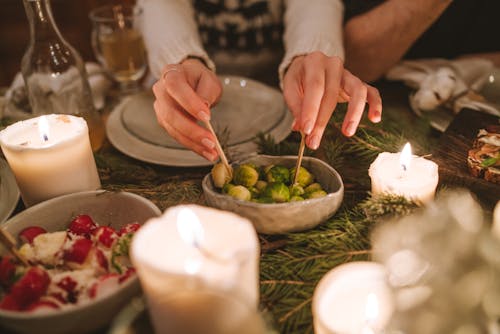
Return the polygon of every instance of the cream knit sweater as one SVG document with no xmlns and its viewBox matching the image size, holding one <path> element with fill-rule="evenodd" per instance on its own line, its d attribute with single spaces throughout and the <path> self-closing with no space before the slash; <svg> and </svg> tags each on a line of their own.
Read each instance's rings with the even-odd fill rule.
<svg viewBox="0 0 500 334">
<path fill-rule="evenodd" d="M 224 54 L 224 50 L 220 50 L 222 55 L 211 55 L 214 59 L 209 56 L 202 46 L 195 19 L 194 11 L 191 0 L 139 0 L 137 4 L 143 8 L 143 19 L 141 26 L 148 52 L 150 70 L 157 79 L 165 65 L 180 62 L 189 56 L 202 58 L 210 69 L 215 70 L 215 65 L 220 66 L 225 62 L 240 62 L 243 67 L 259 66 L 262 60 L 255 56 L 239 58 L 231 54 Z M 307 54 L 316 51 L 321 51 L 326 55 L 344 57 L 342 34 L 343 5 L 341 0 L 285 0 L 285 11 L 283 16 L 285 53 L 278 70 L 281 82 L 284 73 L 294 57 Z M 268 0 L 274 3 L 282 0 Z"/>
</svg>

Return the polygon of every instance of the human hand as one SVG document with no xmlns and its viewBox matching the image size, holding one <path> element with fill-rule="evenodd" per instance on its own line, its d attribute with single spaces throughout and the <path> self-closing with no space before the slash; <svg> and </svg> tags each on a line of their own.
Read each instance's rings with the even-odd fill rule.
<svg viewBox="0 0 500 334">
<path fill-rule="evenodd" d="M 329 120 L 338 102 L 348 102 L 348 109 L 342 125 L 342 133 L 347 136 L 354 135 L 361 119 L 366 102 L 369 104 L 368 118 L 375 123 L 381 120 L 382 101 L 377 89 L 364 83 L 344 68 L 342 60 L 337 56 L 329 57 L 320 52 L 314 52 L 307 55 L 295 57 L 284 76 L 283 85 L 283 92 L 285 100 L 295 119 L 292 129 L 296 131 L 303 131 L 306 135 L 306 145 L 312 149 L 317 149 Z"/>
<path fill-rule="evenodd" d="M 210 121 L 210 106 L 217 102 L 222 92 L 222 87 L 216 75 L 197 59 L 189 58 L 179 64 L 170 64 L 166 66 L 161 77 L 153 86 L 153 90 L 155 97 L 154 108 L 158 122 L 174 139 L 183 145 L 209 160 L 214 161 L 218 156 L 215 147 L 216 139 L 209 130 L 197 124 L 197 120 Z"/>
</svg>

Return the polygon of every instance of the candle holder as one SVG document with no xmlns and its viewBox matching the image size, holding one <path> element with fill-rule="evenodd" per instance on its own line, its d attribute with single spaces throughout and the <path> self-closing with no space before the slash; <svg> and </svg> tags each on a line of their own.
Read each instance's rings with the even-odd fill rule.
<svg viewBox="0 0 500 334">
<path fill-rule="evenodd" d="M 380 333 L 388 323 L 393 312 L 394 304 L 392 293 L 386 281 L 385 267 L 377 263 L 360 261 L 341 265 L 333 269 L 322 278 L 315 290 L 312 305 L 315 334 L 335 334 L 339 333 L 352 334 L 368 334 Z"/>
<path fill-rule="evenodd" d="M 257 236 L 251 222 L 232 213 L 193 205 L 172 207 L 161 217 L 148 221 L 145 226 L 138 231 L 133 240 L 131 248 L 131 258 L 136 268 L 145 293 L 153 324 L 158 333 L 210 333 L 209 328 L 215 333 L 260 333 L 257 329 L 245 332 L 245 327 L 252 328 L 248 319 L 254 319 L 258 303 L 258 270 L 259 248 Z M 204 327 L 208 331 L 201 331 Z"/>
<path fill-rule="evenodd" d="M 83 118 L 69 115 L 58 115 L 52 114 L 21 121 L 9 126 L 0 132 L 0 144 L 3 152 L 14 174 L 21 193 L 22 199 L 26 206 L 30 206 L 45 200 L 62 195 L 88 190 L 100 189 L 101 185 L 90 143 L 87 124 Z"/>
</svg>

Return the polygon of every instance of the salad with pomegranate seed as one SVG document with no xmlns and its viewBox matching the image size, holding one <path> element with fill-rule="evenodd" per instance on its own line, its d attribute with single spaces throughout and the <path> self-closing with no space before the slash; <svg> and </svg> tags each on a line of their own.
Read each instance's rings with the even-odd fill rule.
<svg viewBox="0 0 500 334">
<path fill-rule="evenodd" d="M 89 215 L 79 215 L 74 218 L 66 231 L 49 232 L 38 226 L 33 226 L 26 228 L 20 232 L 19 237 L 23 243 L 19 250 L 32 266 L 26 267 L 18 263 L 11 255 L 3 255 L 0 260 L 0 309 L 14 311 L 43 312 L 60 309 L 82 304 L 110 294 L 117 290 L 120 285 L 135 273 L 129 258 L 129 248 L 133 234 L 137 231 L 140 225 L 136 223 L 128 224 L 118 230 L 108 226 L 99 226 Z"/>
</svg>

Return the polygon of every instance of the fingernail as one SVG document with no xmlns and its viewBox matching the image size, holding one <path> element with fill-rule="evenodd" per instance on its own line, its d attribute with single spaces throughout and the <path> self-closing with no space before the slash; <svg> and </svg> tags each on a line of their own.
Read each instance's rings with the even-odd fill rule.
<svg viewBox="0 0 500 334">
<path fill-rule="evenodd" d="M 354 134 L 356 130 L 356 126 L 355 122 L 351 121 L 350 121 L 345 128 L 345 133 L 349 136 L 355 135 Z"/>
<path fill-rule="evenodd" d="M 309 144 L 310 142 L 310 148 L 314 149 L 315 150 L 319 147 L 320 141 L 320 137 L 317 135 L 313 135 L 310 139 Z"/>
<path fill-rule="evenodd" d="M 374 118 L 374 122 L 380 122 L 381 120 L 381 111 L 376 110 L 374 113 L 373 118 Z"/>
<path fill-rule="evenodd" d="M 210 119 L 210 115 L 203 111 L 200 111 L 197 115 L 200 120 L 205 121 L 209 121 Z"/>
<path fill-rule="evenodd" d="M 312 132 L 314 125 L 315 124 L 311 121 L 307 121 L 304 128 L 304 132 L 307 136 L 308 135 Z"/>
<path fill-rule="evenodd" d="M 212 153 L 208 151 L 203 151 L 202 154 L 204 157 L 210 161 L 214 161 L 216 159 L 216 155 L 215 155 Z"/>
<path fill-rule="evenodd" d="M 203 138 L 201 141 L 202 144 L 206 147 L 210 149 L 216 148 L 215 147 L 215 143 L 211 140 L 207 138 Z"/>
</svg>

